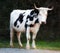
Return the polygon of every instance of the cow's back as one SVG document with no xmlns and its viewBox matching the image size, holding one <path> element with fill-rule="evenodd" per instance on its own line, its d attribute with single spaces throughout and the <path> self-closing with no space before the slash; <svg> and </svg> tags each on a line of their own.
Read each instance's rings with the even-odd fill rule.
<svg viewBox="0 0 60 53">
<path fill-rule="evenodd" d="M 25 31 L 25 25 L 26 19 L 28 14 L 30 14 L 31 10 L 13 10 L 10 15 L 10 28 L 12 28 L 17 31 Z M 20 16 L 22 19 L 22 23 L 20 23 Z M 23 16 L 23 17 L 22 18 L 22 16 Z M 17 22 L 17 23 L 16 24 L 16 22 Z M 14 24 L 15 24 L 15 25 L 14 26 Z"/>
</svg>

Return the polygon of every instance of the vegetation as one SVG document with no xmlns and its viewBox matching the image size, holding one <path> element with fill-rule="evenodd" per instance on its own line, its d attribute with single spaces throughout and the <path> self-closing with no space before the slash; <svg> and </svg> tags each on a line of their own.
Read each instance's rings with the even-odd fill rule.
<svg viewBox="0 0 60 53">
<path fill-rule="evenodd" d="M 42 41 L 38 41 L 37 44 L 38 49 L 39 48 L 52 49 L 60 49 L 60 45 L 58 44 L 60 44 L 59 40 L 60 42 L 60 0 L 0 0 L 0 47 L 9 47 L 9 41 L 8 43 L 10 33 L 9 35 L 9 23 L 10 17 L 9 17 L 12 10 L 17 9 L 29 9 L 34 8 L 34 2 L 37 6 L 38 7 L 42 7 L 40 6 L 47 7 L 48 6 L 49 7 L 53 6 L 55 8 L 53 10 L 49 12 L 48 16 L 47 23 L 46 25 L 42 24 L 40 29 L 37 35 L 37 40 L 44 40 Z M 20 36 L 22 37 L 22 41 L 24 37 L 25 39 L 25 36 Z M 55 42 L 53 42 L 53 41 L 57 41 Z M 48 42 L 43 42 L 46 41 Z M 17 45 L 16 42 L 15 44 Z M 51 43 L 50 41 L 51 41 L 52 41 Z M 5 40 L 6 40 L 6 41 L 5 42 Z M 24 44 L 25 44 L 25 43 L 24 42 Z"/>
<path fill-rule="evenodd" d="M 56 42 L 51 41 L 53 42 L 43 41 L 38 41 L 36 42 L 37 48 L 38 49 L 43 49 L 56 50 L 60 50 L 60 42 L 58 41 L 59 42 L 54 41 Z M 9 41 L 1 41 L 0 44 L 0 48 L 10 48 L 9 43 Z M 14 42 L 14 48 L 20 48 L 17 42 Z M 22 48 L 25 48 L 26 44 L 26 42 L 23 42 L 24 47 Z"/>
<path fill-rule="evenodd" d="M 53 42 L 55 41 L 50 42 L 42 41 L 38 41 L 37 44 L 37 48 L 40 49 L 45 49 L 56 50 L 60 50 L 60 42 Z"/>
</svg>

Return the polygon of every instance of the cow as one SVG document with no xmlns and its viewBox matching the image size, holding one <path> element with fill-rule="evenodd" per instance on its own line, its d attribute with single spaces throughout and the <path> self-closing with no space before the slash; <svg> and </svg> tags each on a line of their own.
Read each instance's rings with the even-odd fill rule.
<svg viewBox="0 0 60 53">
<path fill-rule="evenodd" d="M 32 48 L 34 48 L 35 50 L 36 46 L 35 41 L 37 33 L 38 32 L 40 27 L 43 22 L 46 24 L 47 14 L 48 16 L 48 10 L 52 10 L 54 8 L 41 7 L 37 8 L 36 5 L 34 9 L 31 9 L 23 10 L 19 9 L 13 10 L 10 15 L 10 46 L 13 47 L 13 41 L 14 31 L 18 32 L 17 33 L 18 42 L 20 47 L 24 47 L 23 46 L 20 39 L 21 38 L 21 34 L 22 32 L 26 32 L 26 37 L 27 41 L 26 45 L 26 49 L 30 49 L 30 43 L 29 45 L 30 39 L 30 32 L 32 32 Z"/>
</svg>

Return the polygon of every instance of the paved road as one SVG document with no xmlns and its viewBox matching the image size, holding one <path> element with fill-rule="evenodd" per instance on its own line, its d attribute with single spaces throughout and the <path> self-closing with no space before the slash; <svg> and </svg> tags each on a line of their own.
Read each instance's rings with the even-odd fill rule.
<svg viewBox="0 0 60 53">
<path fill-rule="evenodd" d="M 31 49 L 29 50 L 25 49 L 13 48 L 0 48 L 0 53 L 60 53 L 60 51 L 48 50 L 43 50 L 39 49 L 41 50 L 35 49 Z"/>
</svg>

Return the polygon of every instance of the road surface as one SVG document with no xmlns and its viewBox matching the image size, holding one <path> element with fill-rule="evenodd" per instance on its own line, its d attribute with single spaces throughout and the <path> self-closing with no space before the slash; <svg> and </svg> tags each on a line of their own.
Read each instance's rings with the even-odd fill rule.
<svg viewBox="0 0 60 53">
<path fill-rule="evenodd" d="M 0 48 L 0 53 L 60 53 L 60 51 L 51 50 L 47 50 L 37 49 L 28 49 L 30 50 L 25 49 L 13 48 Z"/>
</svg>

